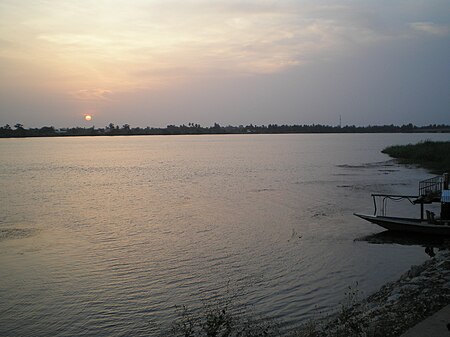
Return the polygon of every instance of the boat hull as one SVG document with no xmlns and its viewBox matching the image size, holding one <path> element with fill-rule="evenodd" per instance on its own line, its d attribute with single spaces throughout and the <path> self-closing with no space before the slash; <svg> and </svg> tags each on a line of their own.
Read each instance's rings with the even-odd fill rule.
<svg viewBox="0 0 450 337">
<path fill-rule="evenodd" d="M 402 232 L 421 233 L 425 234 L 434 235 L 450 236 L 450 225 L 430 224 L 425 221 L 422 221 L 418 219 L 400 218 L 396 217 L 378 216 L 369 215 L 363 214 L 355 213 L 353 214 L 357 216 L 372 223 L 376 224 L 384 228 L 389 230 Z"/>
</svg>

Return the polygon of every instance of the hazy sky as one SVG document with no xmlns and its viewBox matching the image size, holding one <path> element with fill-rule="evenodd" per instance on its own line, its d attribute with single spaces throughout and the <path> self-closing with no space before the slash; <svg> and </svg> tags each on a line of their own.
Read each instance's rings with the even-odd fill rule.
<svg viewBox="0 0 450 337">
<path fill-rule="evenodd" d="M 450 123 L 450 0 L 357 1 L 249 0 L 126 0 L 0 0 L 0 125 L 21 123 L 28 127 L 51 125 L 58 126 L 104 126 L 111 122 L 121 125 L 127 123 L 133 126 L 161 126 L 194 122 L 204 125 L 219 124 L 337 124 L 341 114 L 343 124 L 413 124 Z M 94 115 L 91 122 L 84 121 L 83 116 L 88 113 Z"/>
</svg>

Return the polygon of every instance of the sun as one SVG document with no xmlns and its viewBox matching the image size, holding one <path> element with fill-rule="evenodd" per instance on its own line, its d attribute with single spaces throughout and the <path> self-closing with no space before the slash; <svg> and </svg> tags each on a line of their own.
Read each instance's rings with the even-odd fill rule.
<svg viewBox="0 0 450 337">
<path fill-rule="evenodd" d="M 92 115 L 88 114 L 85 114 L 84 116 L 84 120 L 87 121 L 91 121 L 92 119 Z"/>
</svg>

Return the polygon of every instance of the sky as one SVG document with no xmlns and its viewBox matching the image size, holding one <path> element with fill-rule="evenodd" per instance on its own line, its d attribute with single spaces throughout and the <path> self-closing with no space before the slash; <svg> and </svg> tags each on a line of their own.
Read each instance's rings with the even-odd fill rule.
<svg viewBox="0 0 450 337">
<path fill-rule="evenodd" d="M 54 126 L 59 127 L 103 127 L 107 124 L 163 127 L 170 124 L 232 125 L 263 124 L 318 124 L 337 125 L 341 117 L 343 125 L 415 124 L 420 125 L 450 123 L 450 0 L 366 0 L 353 1 L 287 0 L 145 0 L 0 0 L 0 125 L 21 123 L 26 127 Z M 91 121 L 84 121 L 85 114 L 93 115 Z"/>
</svg>

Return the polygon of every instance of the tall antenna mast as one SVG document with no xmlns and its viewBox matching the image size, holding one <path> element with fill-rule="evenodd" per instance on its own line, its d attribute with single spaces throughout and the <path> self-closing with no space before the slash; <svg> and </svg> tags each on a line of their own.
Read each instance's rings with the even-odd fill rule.
<svg viewBox="0 0 450 337">
<path fill-rule="evenodd" d="M 341 122 L 341 115 L 339 115 L 339 128 L 341 128 L 342 127 Z"/>
</svg>

